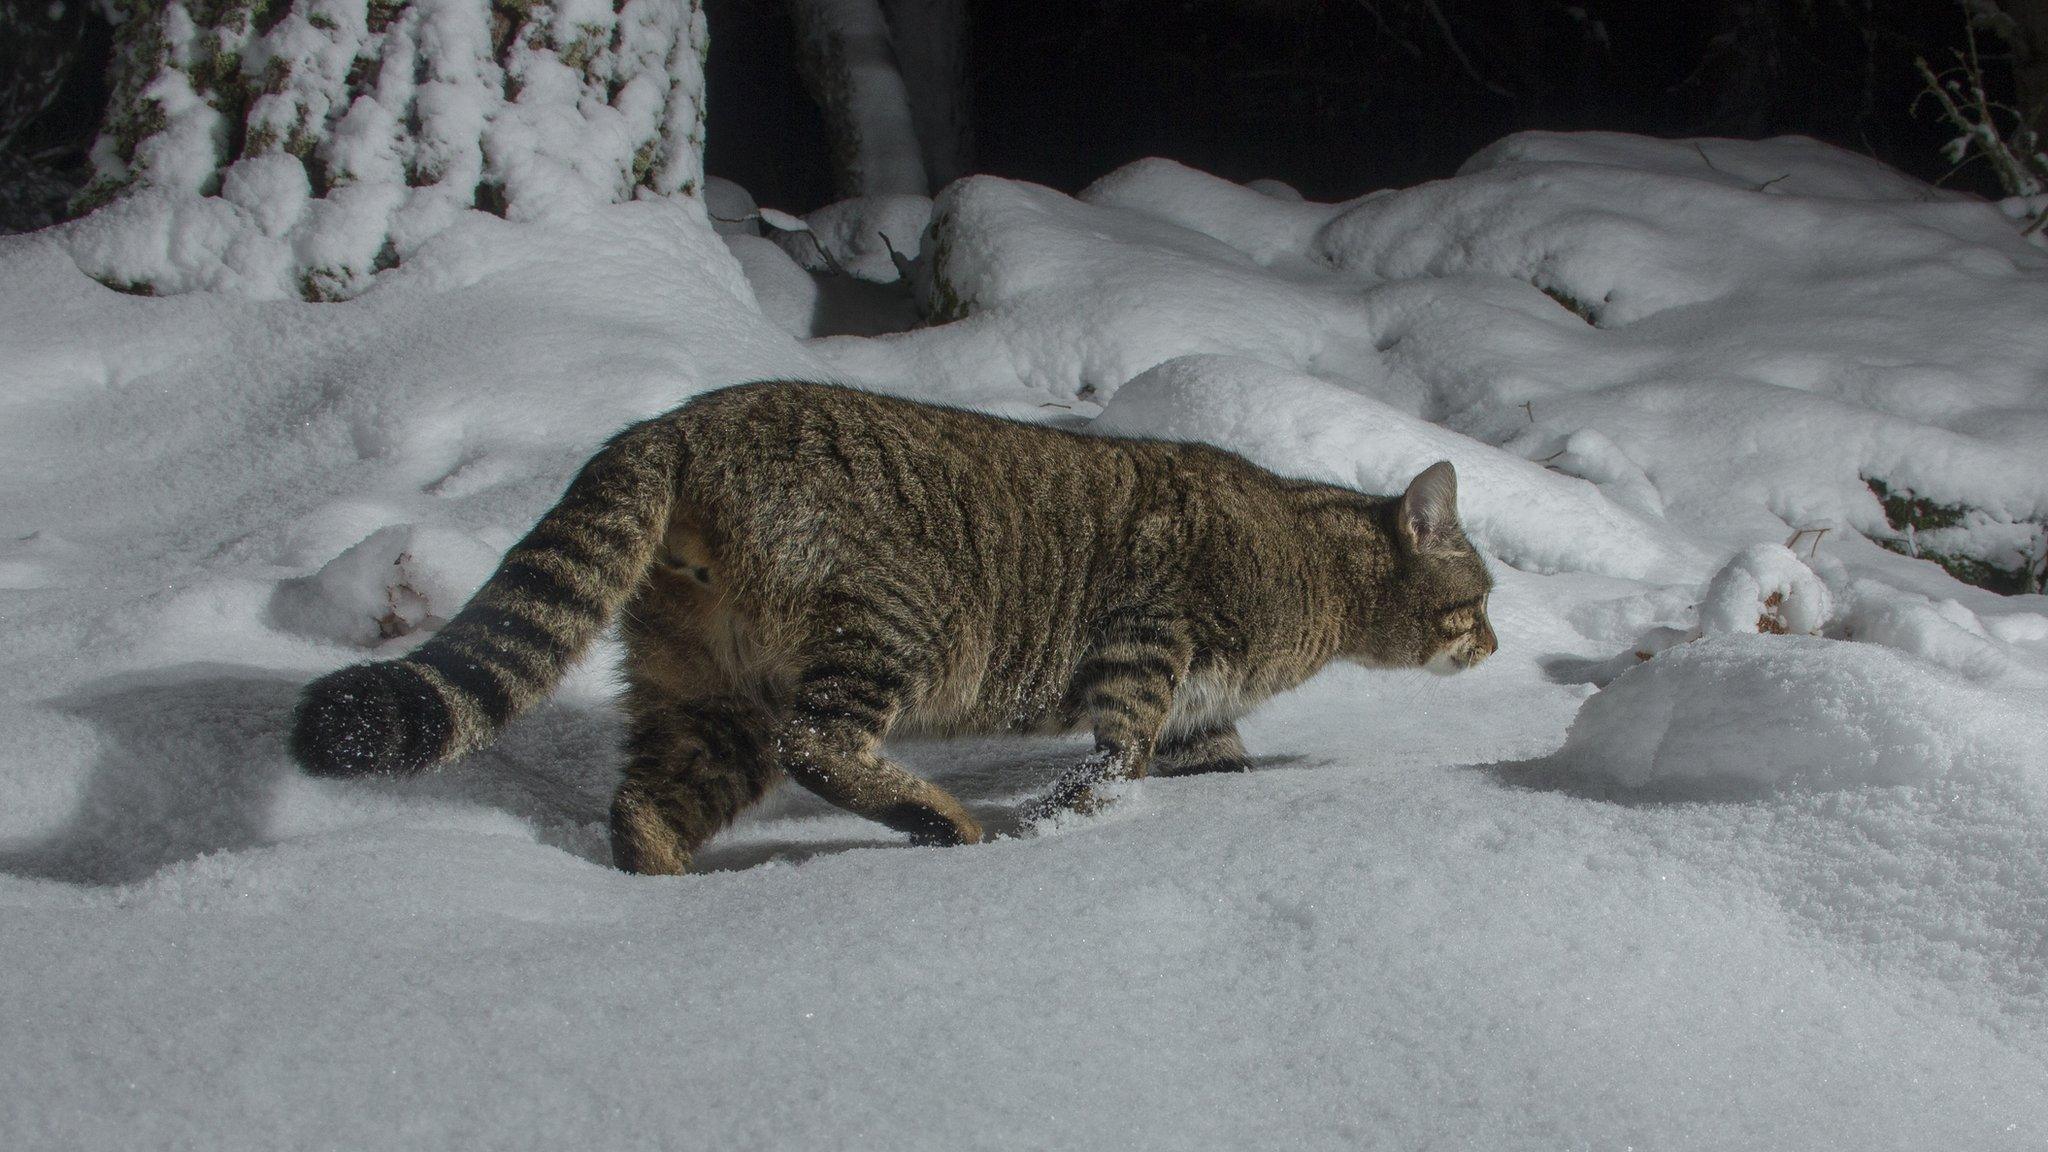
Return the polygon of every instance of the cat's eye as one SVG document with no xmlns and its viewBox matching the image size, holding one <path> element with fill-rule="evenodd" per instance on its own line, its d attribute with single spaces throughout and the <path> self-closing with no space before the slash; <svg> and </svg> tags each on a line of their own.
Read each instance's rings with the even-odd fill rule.
<svg viewBox="0 0 2048 1152">
<path fill-rule="evenodd" d="M 1442 611 L 1438 618 L 1438 627 L 1446 635 L 1455 635 L 1470 631 L 1476 627 L 1479 613 L 1483 611 L 1485 600 L 1483 596 L 1477 599 L 1454 605 Z"/>
</svg>

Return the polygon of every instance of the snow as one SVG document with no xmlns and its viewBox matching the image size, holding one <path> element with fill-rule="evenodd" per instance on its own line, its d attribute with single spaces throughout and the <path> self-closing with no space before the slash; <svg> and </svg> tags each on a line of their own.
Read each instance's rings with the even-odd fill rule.
<svg viewBox="0 0 2048 1152">
<path fill-rule="evenodd" d="M 382 527 L 340 554 L 309 577 L 280 581 L 272 601 L 272 621 L 283 630 L 369 648 L 378 641 L 446 623 L 449 606 L 462 604 L 490 576 L 502 551 L 460 531 L 407 524 Z M 451 494 L 455 481 L 439 485 L 441 494 Z"/>
<path fill-rule="evenodd" d="M 704 186 L 704 203 L 713 227 L 720 235 L 761 235 L 760 209 L 749 192 L 737 183 L 720 177 L 712 176 L 706 178 Z"/>
<path fill-rule="evenodd" d="M 1954 772 L 2009 773 L 2048 787 L 2047 725 L 2025 699 L 1992 694 L 1877 643 L 1848 644 L 1797 636 L 1765 637 L 1728 632 L 1663 652 L 1608 685 L 1581 709 L 1557 758 L 1595 777 L 1635 787 L 1704 783 L 1813 789 L 1934 783 Z"/>
<path fill-rule="evenodd" d="M 780 232 L 778 238 L 790 255 L 807 269 L 832 272 L 874 282 L 892 282 L 900 277 L 890 251 L 911 260 L 920 254 L 921 239 L 932 215 L 933 201 L 926 196 L 907 194 L 876 194 L 842 200 L 814 211 L 803 218 L 804 230 Z"/>
<path fill-rule="evenodd" d="M 1169 160 L 1152 158 L 1132 163 L 1091 184 L 1078 195 L 1082 201 L 1099 206 L 1128 209 L 1211 234 L 1265 266 L 1292 257 L 1300 257 L 1316 235 L 1345 206 L 1306 203 L 1299 194 L 1269 193 L 1255 183 L 1240 186 Z"/>
<path fill-rule="evenodd" d="M 106 220 L 0 241 L 0 1125 L 7 1148 L 209 1147 L 2038 1148 L 2048 1139 L 2048 596 L 1994 596 L 1897 552 L 1868 476 L 1976 511 L 1968 536 L 2018 550 L 2048 510 L 2048 399 L 2038 373 L 2044 265 L 1999 212 L 1806 140 L 1678 142 L 1530 133 L 1494 144 L 1454 179 L 1325 206 L 1153 159 L 1108 175 L 1080 196 L 978 176 L 939 194 L 922 248 L 962 318 L 911 332 L 820 337 L 826 285 L 761 236 L 714 233 L 698 208 L 662 198 L 512 222 L 462 209 L 345 304 L 202 291 L 144 300 L 96 285 Z M 342 662 L 403 651 L 446 619 L 605 435 L 708 387 L 772 376 L 839 380 L 1097 432 L 1212 441 L 1283 471 L 1392 492 L 1438 458 L 1457 465 L 1463 522 L 1493 568 L 1497 656 L 1457 678 L 1334 668 L 1245 722 L 1253 773 L 1144 781 L 1102 815 L 1035 828 L 1021 812 L 1086 742 L 994 739 L 902 745 L 902 759 L 955 791 L 998 838 L 975 848 L 925 849 L 786 786 L 709 847 L 692 876 L 642 879 L 610 870 L 603 824 L 621 739 L 609 642 L 494 746 L 423 778 L 321 782 L 289 765 L 282 734 L 297 689 Z M 304 226 L 290 173 L 249 165 L 212 200 L 130 209 L 166 225 L 132 252 L 230 289 L 226 266 L 177 259 L 230 209 L 280 237 Z M 835 244 L 925 210 L 910 196 L 839 208 Z"/>
<path fill-rule="evenodd" d="M 1573 569 L 1641 579 L 1661 572 L 1683 572 L 1700 558 L 1684 539 L 1604 498 L 1595 486 L 1441 428 L 1343 386 L 1245 359 L 1193 356 L 1178 358 L 1145 372 L 1118 390 L 1092 427 L 1103 432 L 1220 444 L 1270 469 L 1376 492 L 1397 492 L 1430 463 L 1448 458 L 1459 471 L 1461 524 L 1488 554 L 1523 569 L 1546 572 Z"/>
</svg>

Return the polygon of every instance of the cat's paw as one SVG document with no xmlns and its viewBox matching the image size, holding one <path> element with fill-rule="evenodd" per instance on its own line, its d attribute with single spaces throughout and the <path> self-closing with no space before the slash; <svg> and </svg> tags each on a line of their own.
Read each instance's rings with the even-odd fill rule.
<svg viewBox="0 0 2048 1152">
<path fill-rule="evenodd" d="M 1238 773 L 1252 771 L 1253 765 L 1248 758 L 1237 756 L 1224 756 L 1187 761 L 1163 761 L 1155 763 L 1153 774 L 1162 777 L 1176 777 L 1220 773 Z"/>
<path fill-rule="evenodd" d="M 983 830 L 977 822 L 963 810 L 957 808 L 941 809 L 915 804 L 906 804 L 888 813 L 882 820 L 888 826 L 908 833 L 913 846 L 956 846 L 982 843 L 984 837 Z"/>
<path fill-rule="evenodd" d="M 1058 788 L 1028 806 L 1023 815 L 1023 828 L 1036 836 L 1055 833 L 1127 805 L 1141 788 L 1138 779 L 1111 778 L 1072 788 Z"/>
</svg>

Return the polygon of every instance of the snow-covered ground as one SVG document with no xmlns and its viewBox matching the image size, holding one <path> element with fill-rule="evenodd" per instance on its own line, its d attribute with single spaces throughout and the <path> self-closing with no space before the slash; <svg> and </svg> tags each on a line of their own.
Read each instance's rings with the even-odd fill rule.
<svg viewBox="0 0 2048 1152">
<path fill-rule="evenodd" d="M 2048 260 L 1996 212 L 1815 144 L 1521 135 L 1481 152 L 1457 178 L 1329 206 L 1147 160 L 1076 197 L 982 177 L 941 194 L 923 247 L 954 323 L 895 335 L 833 337 L 890 308 L 809 276 L 770 239 L 713 233 L 693 208 L 650 201 L 524 226 L 472 214 L 348 304 L 117 295 L 78 271 L 97 224 L 0 241 L 0 1138 L 4 1148 L 909 1148 L 2041 1149 L 2048 1138 L 2048 597 L 1993 595 L 1871 542 L 1896 536 L 1866 478 L 1969 512 L 1942 547 L 2010 566 L 2041 554 L 2048 484 Z M 1004 836 L 978 848 L 922 849 L 787 787 L 705 853 L 701 874 L 656 880 L 611 871 L 602 828 L 620 737 L 606 649 L 491 749 L 418 780 L 309 781 L 288 764 L 281 736 L 298 686 L 339 663 L 401 650 L 450 614 L 605 434 L 707 387 L 764 376 L 824 378 L 1111 432 L 1212 440 L 1277 469 L 1389 491 L 1438 457 L 1458 463 L 1467 528 L 1495 564 L 1499 656 L 1457 679 L 1336 668 L 1248 722 L 1253 774 L 1146 782 L 1105 815 L 1030 835 L 1015 813 L 1077 750 L 1071 742 L 991 740 L 902 748 Z M 805 241 L 872 281 L 893 268 L 862 225 L 924 210 L 902 198 L 813 215 Z"/>
</svg>

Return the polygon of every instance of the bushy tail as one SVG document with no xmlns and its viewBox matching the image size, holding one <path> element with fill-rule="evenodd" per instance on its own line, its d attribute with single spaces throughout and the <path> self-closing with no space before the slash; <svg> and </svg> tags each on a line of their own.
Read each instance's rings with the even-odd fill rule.
<svg viewBox="0 0 2048 1152">
<path fill-rule="evenodd" d="M 505 557 L 491 578 L 437 635 L 406 658 L 347 667 L 309 684 L 298 703 L 290 747 L 293 755 L 309 773 L 337 776 L 416 771 L 486 744 L 508 720 L 545 696 L 629 597 L 647 570 L 666 528 L 683 451 L 678 426 L 663 416 L 623 431 L 585 465 L 563 497 Z"/>
</svg>

